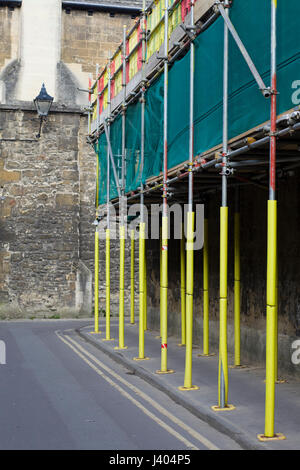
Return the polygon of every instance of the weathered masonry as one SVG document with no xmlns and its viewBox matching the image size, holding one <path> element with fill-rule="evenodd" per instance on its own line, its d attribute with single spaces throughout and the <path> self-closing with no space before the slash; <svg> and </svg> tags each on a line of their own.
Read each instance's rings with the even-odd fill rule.
<svg viewBox="0 0 300 470">
<path fill-rule="evenodd" d="M 110 54 L 119 44 L 124 23 L 130 28 L 140 10 L 140 2 L 117 1 L 111 2 L 104 8 L 101 1 L 87 2 L 83 1 L 71 2 L 56 0 L 42 1 L 38 0 L 8 1 L 0 0 L 0 197 L 0 318 L 92 315 L 94 237 L 91 229 L 94 218 L 95 178 L 96 163 L 93 150 L 86 142 L 88 92 L 84 91 L 88 78 L 94 76 L 96 64 L 104 66 Z M 39 93 L 42 83 L 45 83 L 48 93 L 54 97 L 54 103 L 38 140 L 39 120 L 32 101 Z M 116 312 L 117 308 L 118 266 L 112 265 L 112 303 L 114 299 L 114 283 Z M 99 292 L 103 297 L 103 285 L 99 285 Z M 105 254 L 102 249 L 100 259 L 104 260 Z"/>
<path fill-rule="evenodd" d="M 278 370 L 297 374 L 298 370 L 291 360 L 293 340 L 299 335 L 299 249 L 297 208 L 299 204 L 300 133 L 299 82 L 296 78 L 299 71 L 299 38 L 296 19 L 300 11 L 299 2 L 261 1 L 157 0 L 148 7 L 144 4 L 142 20 L 128 33 L 123 31 L 123 41 L 103 71 L 97 70 L 96 81 L 89 85 L 91 109 L 89 125 L 89 137 L 98 155 L 96 205 L 100 225 L 95 234 L 95 274 L 98 272 L 98 238 L 106 222 L 106 314 L 108 319 L 110 289 L 109 276 L 111 255 L 110 244 L 112 207 L 117 209 L 120 241 L 119 348 L 125 348 L 124 325 L 125 279 L 129 274 L 124 271 L 127 216 L 124 195 L 130 204 L 140 203 L 136 214 L 139 225 L 139 360 L 145 360 L 146 337 L 144 331 L 148 324 L 160 327 L 161 345 L 161 373 L 171 373 L 167 366 L 168 333 L 180 334 L 186 350 L 185 377 L 182 390 L 196 389 L 192 382 L 192 341 L 203 341 L 203 355 L 210 356 L 209 344 L 219 347 L 218 411 L 235 409 L 228 402 L 228 346 L 234 355 L 234 367 L 241 367 L 241 360 L 266 361 L 266 409 L 265 432 L 260 439 L 281 438 L 274 432 L 274 401 Z M 175 240 L 168 230 L 170 204 L 187 205 L 185 239 Z M 148 210 L 162 200 L 161 235 L 159 240 L 147 239 Z M 194 234 L 197 203 L 204 204 L 204 245 L 201 252 L 194 252 Z M 95 289 L 95 329 L 98 328 L 98 293 Z M 110 324 L 107 320 L 106 335 L 110 336 Z"/>
</svg>

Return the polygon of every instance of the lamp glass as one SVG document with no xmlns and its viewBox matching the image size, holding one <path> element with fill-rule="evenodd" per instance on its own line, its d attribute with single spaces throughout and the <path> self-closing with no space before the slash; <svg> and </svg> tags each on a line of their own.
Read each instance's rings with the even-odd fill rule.
<svg viewBox="0 0 300 470">
<path fill-rule="evenodd" d="M 36 107 L 37 111 L 40 116 L 47 116 L 49 112 L 54 98 L 50 96 L 47 92 L 44 84 L 43 84 L 39 94 L 34 100 L 34 103 Z"/>
</svg>

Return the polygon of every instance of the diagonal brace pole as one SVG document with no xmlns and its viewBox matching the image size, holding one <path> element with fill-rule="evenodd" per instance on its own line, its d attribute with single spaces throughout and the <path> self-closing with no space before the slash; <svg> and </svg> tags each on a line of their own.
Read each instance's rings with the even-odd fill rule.
<svg viewBox="0 0 300 470">
<path fill-rule="evenodd" d="M 114 160 L 109 136 L 108 131 L 107 125 L 104 119 L 104 128 L 107 142 L 108 146 L 108 149 L 112 165 L 114 176 L 117 188 L 119 198 L 121 198 L 121 191 L 117 174 Z"/>
<path fill-rule="evenodd" d="M 271 96 L 272 92 L 271 88 L 266 86 L 257 69 L 239 36 L 235 28 L 230 19 L 226 14 L 224 6 L 221 2 L 215 2 L 226 24 L 236 43 L 248 66 L 254 78 L 257 83 L 260 90 L 266 99 Z"/>
</svg>

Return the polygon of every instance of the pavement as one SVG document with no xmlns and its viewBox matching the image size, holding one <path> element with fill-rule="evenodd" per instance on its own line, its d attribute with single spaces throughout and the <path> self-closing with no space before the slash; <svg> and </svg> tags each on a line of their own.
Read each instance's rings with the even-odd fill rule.
<svg viewBox="0 0 300 470">
<path fill-rule="evenodd" d="M 174 374 L 157 374 L 156 371 L 160 369 L 160 340 L 158 331 L 146 330 L 145 335 L 145 355 L 149 360 L 137 361 L 133 359 L 138 356 L 138 322 L 130 326 L 129 319 L 125 320 L 125 343 L 127 349 L 120 350 L 114 348 L 119 345 L 117 340 L 111 341 L 102 341 L 105 337 L 105 326 L 104 319 L 100 319 L 100 334 L 93 334 L 91 326 L 77 327 L 76 332 L 89 343 L 93 345 L 112 359 L 126 367 L 129 371 L 166 394 L 172 401 L 182 406 L 220 432 L 225 434 L 245 449 L 260 450 L 300 450 L 300 382 L 288 377 L 285 382 L 276 385 L 275 433 L 282 433 L 286 439 L 263 442 L 258 441 L 257 434 L 264 434 L 265 400 L 265 368 L 259 367 L 229 368 L 229 385 L 228 404 L 234 405 L 234 410 L 214 411 L 211 406 L 217 405 L 218 385 L 218 353 L 209 357 L 197 356 L 202 353 L 200 347 L 193 347 L 193 384 L 198 386 L 199 390 L 185 391 L 178 390 L 184 383 L 185 357 L 185 348 L 178 345 L 179 341 L 176 337 L 168 337 L 168 369 L 174 369 Z M 118 338 L 118 320 L 111 318 L 111 338 Z M 229 355 L 229 364 L 232 359 Z"/>
</svg>

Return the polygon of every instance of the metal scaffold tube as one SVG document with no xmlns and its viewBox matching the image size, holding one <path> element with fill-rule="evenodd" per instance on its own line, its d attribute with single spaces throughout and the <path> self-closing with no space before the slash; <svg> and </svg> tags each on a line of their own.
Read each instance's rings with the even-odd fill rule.
<svg viewBox="0 0 300 470">
<path fill-rule="evenodd" d="M 143 0 L 143 5 L 142 32 L 142 78 L 141 101 L 142 114 L 141 117 L 141 151 L 143 163 L 142 170 L 144 170 L 144 161 L 145 128 L 145 87 L 146 83 L 145 78 L 146 47 L 147 32 L 146 21 L 146 4 L 145 0 Z M 144 317 L 144 331 L 147 330 L 147 260 L 146 241 L 144 241 L 144 252 L 145 256 L 144 263 L 144 287 L 143 285 L 144 301 L 143 311 Z M 144 194 L 141 193 L 141 206 L 142 222 L 145 222 L 144 217 Z M 141 190 L 142 192 L 143 186 L 143 182 L 141 185 Z"/>
<path fill-rule="evenodd" d="M 167 304 L 168 290 L 168 218 L 168 180 L 167 182 L 168 174 L 168 71 L 169 27 L 169 11 L 168 0 L 165 0 L 164 29 L 164 117 L 163 140 L 164 144 L 163 157 L 163 198 L 162 221 L 162 228 L 161 271 L 161 294 L 160 298 L 161 310 L 161 369 L 156 372 L 160 374 L 165 374 L 174 372 L 173 370 L 169 370 L 167 366 L 167 314 L 168 308 Z"/>
<path fill-rule="evenodd" d="M 144 207 L 143 177 L 144 165 L 144 154 L 145 132 L 145 77 L 144 73 L 146 56 L 146 9 L 145 0 L 143 0 L 142 31 L 142 72 L 141 95 L 141 145 L 140 168 L 140 176 L 141 180 L 140 187 L 140 213 L 139 236 L 139 355 L 133 359 L 136 360 L 148 360 L 149 358 L 145 356 L 145 346 L 144 342 L 145 332 L 145 285 L 145 232 L 146 228 L 145 224 Z"/>
<path fill-rule="evenodd" d="M 125 210 L 124 206 L 125 192 L 125 176 L 126 142 L 126 27 L 124 24 L 123 29 L 123 47 L 122 82 L 123 92 L 122 115 L 122 139 L 121 172 L 121 193 L 119 227 L 120 255 L 120 266 L 119 289 L 119 345 L 114 349 L 128 349 L 125 345 L 124 331 L 125 329 L 125 313 L 124 309 L 125 301 Z"/>
<path fill-rule="evenodd" d="M 108 144 L 107 149 L 107 183 L 106 187 L 107 195 L 106 203 L 107 207 L 107 226 L 106 230 L 105 251 L 105 259 L 106 281 L 106 307 L 105 311 L 106 321 L 106 333 L 104 341 L 111 341 L 110 314 L 110 150 Z M 106 137 L 109 144 L 110 132 L 110 125 L 111 103 L 111 60 L 109 57 L 108 70 L 108 101 L 107 105 L 108 109 L 108 123 L 106 129 L 107 133 Z"/>
<path fill-rule="evenodd" d="M 99 81 L 97 81 L 97 97 L 96 114 L 97 134 L 97 151 L 96 172 L 96 212 L 99 204 L 99 156 L 100 148 L 99 127 L 100 109 L 99 92 L 100 90 Z M 96 76 L 98 76 L 99 70 L 99 66 L 97 63 L 96 68 Z"/>
<path fill-rule="evenodd" d="M 275 392 L 277 349 L 277 294 L 276 290 L 277 284 L 277 213 L 276 186 L 276 141 L 277 119 L 277 62 L 276 57 L 277 47 L 276 43 L 277 15 L 277 0 L 271 0 L 271 108 L 270 112 L 271 116 L 270 149 L 269 184 L 269 196 L 267 214 L 268 214 L 267 235 L 267 307 L 266 330 L 266 381 L 265 404 L 265 428 L 264 435 L 257 435 L 260 440 L 286 439 L 283 435 L 279 433 L 275 434 L 274 430 L 275 412 Z"/>
<path fill-rule="evenodd" d="M 108 157 L 108 161 L 107 163 L 109 168 L 109 162 L 111 163 L 113 171 L 115 183 L 117 188 L 118 196 L 121 201 L 122 197 L 121 192 L 119 181 L 115 164 L 110 141 L 110 117 L 107 118 L 107 124 L 105 120 L 104 123 L 104 127 L 107 143 Z M 107 201 L 108 206 L 108 214 L 109 212 L 109 208 L 110 200 L 109 193 L 110 195 L 109 191 L 107 196 L 108 202 Z M 110 183 L 108 178 L 107 187 L 110 191 Z"/>
<path fill-rule="evenodd" d="M 95 263 L 94 286 L 94 332 L 95 334 L 99 333 L 99 235 L 98 228 L 96 225 L 95 236 L 95 242 L 94 246 L 95 254 L 95 258 L 94 263 Z M 98 206 L 98 190 L 99 162 L 98 157 L 99 159 L 99 137 L 98 135 L 97 148 L 96 176 L 96 211 Z M 98 132 L 99 114 L 99 100 L 97 95 L 97 106 L 96 110 L 97 122 L 97 130 Z M 96 75 L 98 75 L 98 63 L 96 69 Z M 90 128 L 90 113 L 89 116 L 89 121 L 88 125 Z M 89 79 L 89 90 L 91 85 L 91 81 Z M 90 92 L 89 94 L 89 102 L 90 100 Z"/>
<path fill-rule="evenodd" d="M 192 39 L 190 47 L 190 72 L 189 115 L 189 148 L 188 201 L 187 224 L 186 262 L 186 348 L 184 386 L 178 388 L 183 391 L 192 390 L 197 390 L 199 387 L 192 384 L 192 354 L 193 332 L 193 304 L 194 282 L 194 234 L 195 214 L 193 210 L 193 186 L 194 180 L 193 169 L 194 147 L 194 85 L 195 51 L 194 42 Z M 191 5 L 190 19 L 191 23 L 190 28 L 191 34 L 194 34 L 194 3 L 192 0 Z"/>
<path fill-rule="evenodd" d="M 229 6 L 230 2 L 226 0 L 224 0 L 224 5 L 218 1 L 217 4 L 220 12 L 223 18 L 226 25 L 227 31 L 231 31 L 230 32 L 246 62 L 249 68 L 261 91 L 265 97 L 270 97 L 270 90 L 266 87 L 264 82 L 250 56 L 247 51 L 236 30 L 229 18 L 228 11 Z"/>
<path fill-rule="evenodd" d="M 222 205 L 220 209 L 220 317 L 219 366 L 218 397 L 218 406 L 223 409 L 227 407 L 228 393 L 228 375 L 227 352 L 227 299 L 228 251 L 228 217 L 227 194 L 227 176 L 226 171 L 228 147 L 228 28 L 226 24 L 224 26 L 224 56 L 223 91 L 223 151 L 222 193 Z M 229 14 L 228 8 L 225 15 Z M 229 2 L 225 2 L 227 8 Z"/>
<path fill-rule="evenodd" d="M 224 48 L 223 71 L 223 139 L 222 162 L 223 169 L 222 172 L 222 200 L 220 210 L 220 272 L 219 329 L 219 362 L 218 385 L 218 405 L 212 407 L 214 411 L 234 409 L 233 405 L 228 405 L 228 364 L 227 341 L 227 298 L 228 294 L 227 290 L 228 274 L 228 213 L 227 190 L 228 134 L 228 27 L 226 21 L 224 24 Z M 229 16 L 229 0 L 225 0 L 224 5 L 226 9 L 226 16 Z"/>
</svg>

